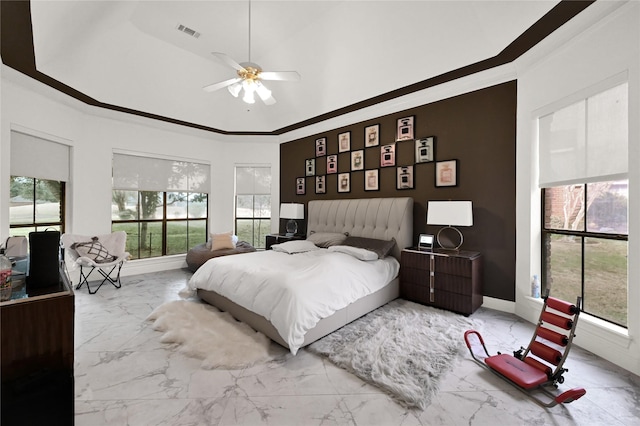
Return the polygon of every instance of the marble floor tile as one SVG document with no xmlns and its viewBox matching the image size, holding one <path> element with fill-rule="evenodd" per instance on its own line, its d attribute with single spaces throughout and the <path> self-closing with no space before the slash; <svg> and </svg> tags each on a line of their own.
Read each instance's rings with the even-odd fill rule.
<svg viewBox="0 0 640 426">
<path fill-rule="evenodd" d="M 295 357 L 274 343 L 272 348 L 278 355 L 274 361 L 238 370 L 204 370 L 200 361 L 181 354 L 175 346 L 159 342 L 161 333 L 154 331 L 146 318 L 155 308 L 168 301 L 181 299 L 179 294 L 192 274 L 184 269 L 124 277 L 121 290 L 105 285 L 95 295 L 89 295 L 84 288 L 76 291 L 75 352 L 75 396 L 76 425 L 423 425 L 640 425 L 640 378 L 578 347 L 574 347 L 566 365 L 570 369 L 563 387 L 581 386 L 588 390 L 583 398 L 568 405 L 546 409 L 540 407 L 512 386 L 479 366 L 465 353 L 456 361 L 453 369 L 441 378 L 438 393 L 425 410 L 407 409 L 381 390 L 303 348 Z M 529 342 L 534 326 L 512 314 L 480 308 L 473 316 L 490 352 L 509 352 Z"/>
</svg>

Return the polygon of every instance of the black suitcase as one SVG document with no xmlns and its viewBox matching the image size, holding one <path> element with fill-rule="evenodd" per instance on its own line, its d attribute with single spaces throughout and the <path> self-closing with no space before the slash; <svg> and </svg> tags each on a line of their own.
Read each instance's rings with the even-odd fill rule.
<svg viewBox="0 0 640 426">
<path fill-rule="evenodd" d="M 27 286 L 30 288 L 39 288 L 53 286 L 59 284 L 59 264 L 60 242 L 60 231 L 29 232 L 30 259 L 29 260 L 29 273 L 27 279 Z"/>
</svg>

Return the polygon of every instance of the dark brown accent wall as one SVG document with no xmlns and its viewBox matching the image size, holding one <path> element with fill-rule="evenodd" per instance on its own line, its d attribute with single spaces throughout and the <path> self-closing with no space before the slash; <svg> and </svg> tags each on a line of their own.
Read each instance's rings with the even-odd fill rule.
<svg viewBox="0 0 640 426">
<path fill-rule="evenodd" d="M 482 252 L 484 259 L 484 295 L 515 302 L 516 202 L 515 198 L 516 158 L 516 109 L 517 87 L 516 80 L 505 83 L 440 101 L 282 144 L 280 150 L 281 169 L 280 178 L 281 202 L 295 202 L 307 204 L 309 200 L 409 196 L 414 197 L 414 234 L 416 239 L 419 233 L 437 233 L 439 227 L 426 225 L 426 204 L 428 200 L 469 200 L 473 201 L 474 226 L 461 228 L 464 236 L 464 249 Z M 458 159 L 458 185 L 454 187 L 435 187 L 435 162 L 415 164 L 415 144 L 414 140 L 396 142 L 396 166 L 392 167 L 380 167 L 380 147 L 394 142 L 396 138 L 397 119 L 414 115 L 415 138 L 435 136 L 435 161 Z M 305 177 L 305 159 L 316 158 L 316 176 L 326 174 L 326 157 L 315 157 L 315 140 L 326 136 L 328 154 L 338 154 L 338 173 L 351 172 L 351 189 L 349 193 L 337 193 L 337 174 L 326 175 L 326 194 L 315 194 L 315 177 Z M 365 171 L 351 171 L 350 152 L 338 153 L 338 134 L 351 131 L 351 151 L 363 149 L 365 153 L 365 169 L 378 168 L 380 190 L 373 192 L 364 190 Z M 415 189 L 396 190 L 396 168 L 405 165 L 414 165 Z M 374 124 L 380 125 L 380 146 L 374 147 L 365 148 L 364 128 Z M 306 185 L 305 195 L 296 195 L 296 178 L 304 177 Z"/>
</svg>

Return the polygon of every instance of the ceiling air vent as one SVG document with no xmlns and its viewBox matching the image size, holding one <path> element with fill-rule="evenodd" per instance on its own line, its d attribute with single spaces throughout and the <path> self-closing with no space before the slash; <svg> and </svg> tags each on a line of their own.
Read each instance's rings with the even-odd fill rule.
<svg viewBox="0 0 640 426">
<path fill-rule="evenodd" d="M 195 38 L 198 38 L 200 35 L 200 33 L 184 25 L 180 24 L 178 24 L 176 28 L 178 30 L 186 34 Z"/>
</svg>

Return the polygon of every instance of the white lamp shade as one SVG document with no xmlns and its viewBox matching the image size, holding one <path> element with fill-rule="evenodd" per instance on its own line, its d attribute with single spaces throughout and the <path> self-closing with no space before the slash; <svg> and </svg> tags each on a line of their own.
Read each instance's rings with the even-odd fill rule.
<svg viewBox="0 0 640 426">
<path fill-rule="evenodd" d="M 461 226 L 472 226 L 473 222 L 472 201 L 429 201 L 427 207 L 427 224 L 432 225 Z"/>
<path fill-rule="evenodd" d="M 290 203 L 282 203 L 280 209 L 280 218 L 289 219 L 304 219 L 304 204 Z"/>
</svg>

